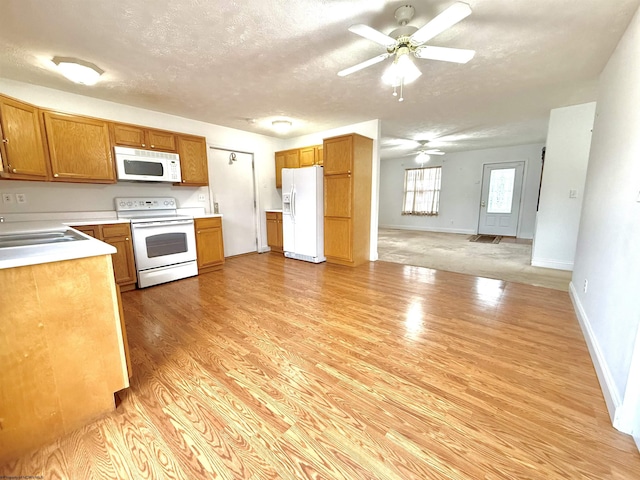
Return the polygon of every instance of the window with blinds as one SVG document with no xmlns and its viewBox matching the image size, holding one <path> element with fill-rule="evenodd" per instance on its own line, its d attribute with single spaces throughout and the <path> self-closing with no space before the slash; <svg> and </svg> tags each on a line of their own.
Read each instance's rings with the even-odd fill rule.
<svg viewBox="0 0 640 480">
<path fill-rule="evenodd" d="M 403 215 L 420 215 L 433 216 L 438 215 L 439 209 L 439 202 L 441 183 L 441 173 L 442 167 L 437 167 L 417 168 L 405 170 L 404 198 L 402 212 Z"/>
</svg>

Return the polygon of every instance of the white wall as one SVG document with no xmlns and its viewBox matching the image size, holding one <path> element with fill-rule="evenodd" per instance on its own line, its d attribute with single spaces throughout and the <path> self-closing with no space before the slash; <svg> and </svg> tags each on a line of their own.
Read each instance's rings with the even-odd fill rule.
<svg viewBox="0 0 640 480">
<path fill-rule="evenodd" d="M 153 111 L 143 109 L 0 78 L 0 93 L 43 107 L 65 112 L 84 115 L 203 136 L 210 145 L 255 153 L 258 210 L 264 218 L 264 209 L 276 207 L 281 203 L 275 187 L 275 171 L 274 152 L 279 149 L 281 140 L 274 138 Z M 0 213 L 20 213 L 74 211 L 99 211 L 114 210 L 113 198 L 119 196 L 175 196 L 180 207 L 204 207 L 210 212 L 209 188 L 205 187 L 177 187 L 166 185 L 119 182 L 113 185 L 106 185 L 0 180 L 0 193 L 25 193 L 28 203 L 8 205 L 0 203 Z M 266 221 L 261 217 L 260 243 L 266 245 Z M 198 202 L 198 193 L 205 193 L 206 202 Z"/>
<path fill-rule="evenodd" d="M 433 156 L 425 166 L 442 166 L 442 178 L 439 215 L 434 217 L 401 215 L 403 196 L 405 169 L 418 167 L 414 155 L 396 159 L 382 160 L 380 171 L 380 200 L 379 223 L 381 227 L 456 233 L 473 234 L 477 232 L 479 215 L 483 165 L 489 163 L 501 163 L 517 161 L 525 161 L 525 178 L 523 186 L 523 202 L 521 208 L 517 236 L 521 238 L 532 238 L 540 177 L 542 144 L 518 146 L 452 153 L 441 156 Z"/>
<path fill-rule="evenodd" d="M 537 218 L 532 251 L 532 265 L 542 267 L 569 270 L 573 268 L 587 167 L 596 107 L 596 102 L 583 104 L 551 110 L 547 139 L 547 145 L 540 196 L 540 203 Z M 576 198 L 570 198 L 570 190 L 576 190 Z"/>
<path fill-rule="evenodd" d="M 370 260 L 374 261 L 378 259 L 377 247 L 378 237 L 377 233 L 378 229 L 379 186 L 380 170 L 379 140 L 381 135 L 381 125 L 380 121 L 376 119 L 325 131 L 285 140 L 283 149 L 291 149 L 313 145 L 318 145 L 323 143 L 323 139 L 351 133 L 356 133 L 373 139 L 372 180 L 371 208 Z"/>
<path fill-rule="evenodd" d="M 632 362 L 637 373 L 640 360 L 637 331 L 640 323 L 640 209 L 639 197 L 640 177 L 640 10 L 635 15 L 600 77 L 597 107 L 572 279 L 570 290 L 580 320 L 616 427 L 628 432 L 626 421 L 619 421 L 639 409 L 637 388 L 640 377 L 630 378 Z M 589 280 L 587 292 L 582 291 L 585 280 Z M 629 396 L 634 390 L 637 394 L 634 402 Z"/>
</svg>

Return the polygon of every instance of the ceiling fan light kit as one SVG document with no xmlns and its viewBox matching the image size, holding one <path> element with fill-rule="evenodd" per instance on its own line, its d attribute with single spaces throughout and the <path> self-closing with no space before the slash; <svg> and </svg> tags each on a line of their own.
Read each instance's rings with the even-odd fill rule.
<svg viewBox="0 0 640 480">
<path fill-rule="evenodd" d="M 361 24 L 350 26 L 349 31 L 381 45 L 387 49 L 387 53 L 382 54 L 338 72 L 338 76 L 345 76 L 381 62 L 392 56 L 394 57 L 393 62 L 385 71 L 382 77 L 383 82 L 393 87 L 393 95 L 398 96 L 397 89 L 400 89 L 399 101 L 403 101 L 403 86 L 414 81 L 422 74 L 410 58 L 410 54 L 417 58 L 458 63 L 466 63 L 474 57 L 476 51 L 463 49 L 428 46 L 424 44 L 440 33 L 459 22 L 471 14 L 471 8 L 466 3 L 456 2 L 419 29 L 408 25 L 415 13 L 414 7 L 410 5 L 404 5 L 395 10 L 395 17 L 399 26 L 390 35 L 386 35 L 366 25 Z"/>
</svg>

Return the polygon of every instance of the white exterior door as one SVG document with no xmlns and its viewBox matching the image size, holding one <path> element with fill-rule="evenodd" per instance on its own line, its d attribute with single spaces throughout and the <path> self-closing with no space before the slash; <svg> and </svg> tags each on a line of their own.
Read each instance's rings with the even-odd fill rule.
<svg viewBox="0 0 640 480">
<path fill-rule="evenodd" d="M 513 162 L 509 163 L 489 164 L 484 165 L 478 230 L 478 234 L 516 236 L 521 202 L 524 167 L 524 162 Z"/>
<path fill-rule="evenodd" d="M 212 203 L 218 203 L 219 213 L 223 214 L 223 233 L 225 256 L 232 256 L 257 251 L 257 232 L 256 221 L 253 155 L 246 153 L 241 153 L 210 147 L 208 151 L 209 155 L 209 187 Z M 235 157 L 230 156 L 233 152 Z"/>
</svg>

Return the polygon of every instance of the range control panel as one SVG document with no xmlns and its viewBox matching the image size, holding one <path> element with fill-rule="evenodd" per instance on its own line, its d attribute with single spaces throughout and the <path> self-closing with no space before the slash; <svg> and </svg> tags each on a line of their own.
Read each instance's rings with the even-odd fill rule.
<svg viewBox="0 0 640 480">
<path fill-rule="evenodd" d="M 175 198 L 169 197 L 118 197 L 114 199 L 116 211 L 148 210 L 158 210 L 177 209 L 177 204 Z"/>
</svg>

